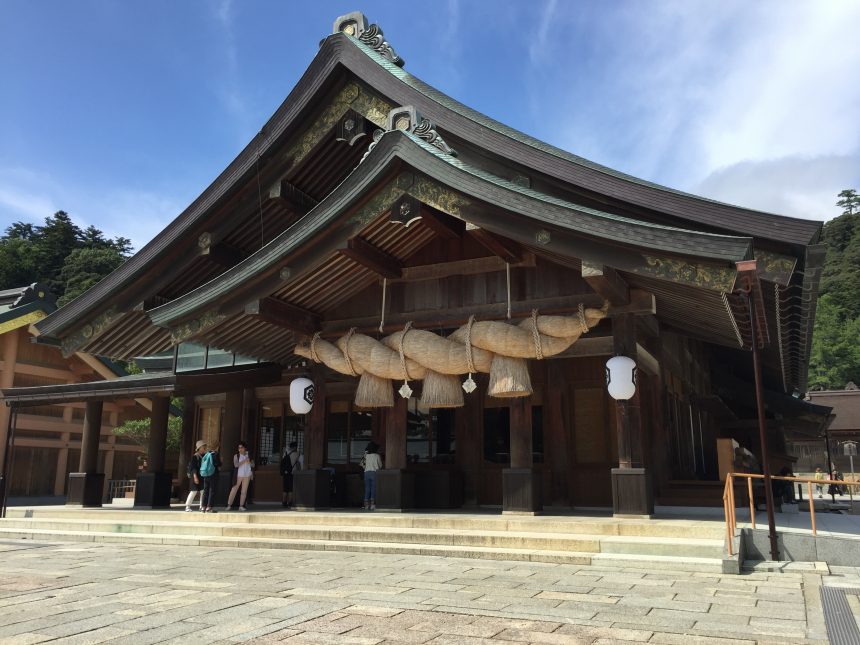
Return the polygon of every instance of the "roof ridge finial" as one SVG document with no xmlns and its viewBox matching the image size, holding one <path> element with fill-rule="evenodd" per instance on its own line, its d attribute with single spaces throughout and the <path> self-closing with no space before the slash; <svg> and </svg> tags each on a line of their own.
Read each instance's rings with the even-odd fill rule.
<svg viewBox="0 0 860 645">
<path fill-rule="evenodd" d="M 382 29 L 376 24 L 369 24 L 368 20 L 362 12 L 352 12 L 343 16 L 338 17 L 333 26 L 333 34 L 342 33 L 348 36 L 356 38 L 373 49 L 393 64 L 403 67 L 405 62 L 385 39 Z"/>
</svg>

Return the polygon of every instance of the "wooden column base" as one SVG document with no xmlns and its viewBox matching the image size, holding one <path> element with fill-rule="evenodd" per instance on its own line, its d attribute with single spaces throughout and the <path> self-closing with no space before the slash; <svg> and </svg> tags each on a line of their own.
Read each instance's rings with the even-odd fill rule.
<svg viewBox="0 0 860 645">
<path fill-rule="evenodd" d="M 534 514 L 539 513 L 543 510 L 542 501 L 542 490 L 541 473 L 532 468 L 510 468 L 502 470 L 503 498 L 503 513 L 523 513 Z"/>
<path fill-rule="evenodd" d="M 67 500 L 66 505 L 89 507 L 101 507 L 103 496 L 105 475 L 102 473 L 70 473 Z"/>
<path fill-rule="evenodd" d="M 379 510 L 398 511 L 409 510 L 415 508 L 415 474 L 401 469 L 388 469 L 377 471 L 376 506 Z"/>
<path fill-rule="evenodd" d="M 415 492 L 416 506 L 419 508 L 450 509 L 462 507 L 464 502 L 464 480 L 462 472 L 458 470 L 431 470 L 427 471 L 416 471 L 415 476 Z"/>
<path fill-rule="evenodd" d="M 134 506 L 148 508 L 169 508 L 170 504 L 172 489 L 172 477 L 171 473 L 160 472 L 154 473 L 148 472 L 139 474 L 136 479 Z"/>
<path fill-rule="evenodd" d="M 613 510 L 615 515 L 646 517 L 654 516 L 654 502 L 650 475 L 645 468 L 612 468 L 611 473 L 613 500 Z"/>
<path fill-rule="evenodd" d="M 293 476 L 293 505 L 296 510 L 311 511 L 329 509 L 331 504 L 331 475 L 328 470 L 318 469 L 297 470 Z"/>
</svg>

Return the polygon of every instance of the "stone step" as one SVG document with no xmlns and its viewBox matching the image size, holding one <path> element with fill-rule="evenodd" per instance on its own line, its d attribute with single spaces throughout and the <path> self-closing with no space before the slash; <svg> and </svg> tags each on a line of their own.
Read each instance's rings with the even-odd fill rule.
<svg viewBox="0 0 860 645">
<path fill-rule="evenodd" d="M 600 535 L 721 539 L 724 534 L 724 525 L 720 521 L 676 519 L 632 520 L 607 517 L 579 516 L 540 516 L 524 518 L 489 514 L 484 515 L 445 513 L 364 513 L 356 511 L 284 512 L 271 511 L 255 512 L 221 512 L 216 514 L 182 513 L 181 508 L 161 511 L 105 508 L 97 509 L 77 509 L 60 507 L 24 509 L 12 507 L 7 512 L 8 518 L 29 518 L 66 520 L 71 518 L 122 523 L 143 520 L 154 523 L 164 521 L 203 522 L 305 526 L 383 527 L 459 531 L 505 531 L 575 535 Z"/>
<path fill-rule="evenodd" d="M 150 533 L 116 533 L 106 532 L 7 527 L 0 523 L 0 539 L 25 539 L 52 542 L 105 542 L 135 544 L 156 544 L 182 546 L 257 548 L 385 553 L 518 561 L 584 565 L 598 565 L 608 567 L 652 570 L 699 571 L 721 572 L 722 563 L 719 558 L 708 558 L 608 553 L 584 553 L 572 551 L 539 550 L 450 545 L 405 544 L 398 542 L 359 542 L 336 540 L 285 539 L 179 535 Z"/>
<path fill-rule="evenodd" d="M 249 523 L 212 520 L 212 516 L 205 516 L 206 521 L 137 521 L 115 522 L 68 518 L 63 520 L 31 518 L 5 519 L 0 526 L 7 529 L 53 531 L 58 534 L 69 531 L 109 534 L 162 535 L 248 539 L 303 540 L 360 543 L 391 543 L 451 546 L 465 548 L 492 548 L 574 552 L 655 555 L 671 555 L 685 557 L 722 557 L 722 540 L 631 536 L 620 536 L 504 531 L 469 531 L 442 529 L 383 527 L 313 526 Z"/>
</svg>

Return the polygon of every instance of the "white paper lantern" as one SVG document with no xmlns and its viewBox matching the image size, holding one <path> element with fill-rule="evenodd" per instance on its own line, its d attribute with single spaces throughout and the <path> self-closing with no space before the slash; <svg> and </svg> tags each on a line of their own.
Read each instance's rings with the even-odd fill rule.
<svg viewBox="0 0 860 645">
<path fill-rule="evenodd" d="M 297 414 L 306 414 L 311 410 L 314 399 L 314 384 L 309 378 L 297 378 L 290 383 L 290 406 L 293 412 Z"/>
<path fill-rule="evenodd" d="M 634 396 L 636 389 L 636 364 L 634 360 L 625 356 L 616 356 L 609 359 L 606 364 L 606 379 L 608 392 L 615 400 L 628 400 Z"/>
</svg>

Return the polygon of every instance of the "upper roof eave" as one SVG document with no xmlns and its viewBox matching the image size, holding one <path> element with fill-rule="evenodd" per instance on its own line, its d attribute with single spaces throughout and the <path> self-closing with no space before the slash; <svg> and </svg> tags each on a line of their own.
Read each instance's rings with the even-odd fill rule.
<svg viewBox="0 0 860 645">
<path fill-rule="evenodd" d="M 390 62 L 359 40 L 344 34 L 332 34 L 325 41 L 344 41 L 352 46 L 342 48 L 342 61 L 349 70 L 376 90 L 403 104 L 416 104 L 440 129 L 467 140 L 477 141 L 494 152 L 566 182 L 589 188 L 589 184 L 601 186 L 596 192 L 693 222 L 724 228 L 738 233 L 796 245 L 815 243 L 820 237 L 822 222 L 785 216 L 732 205 L 676 190 L 637 178 L 590 161 L 522 133 L 462 104 Z M 385 77 L 396 82 L 387 82 Z"/>
<path fill-rule="evenodd" d="M 380 181 L 398 161 L 417 173 L 429 176 L 476 200 L 522 215 L 533 221 L 535 231 L 544 226 L 585 236 L 604 246 L 646 253 L 660 252 L 696 258 L 733 269 L 735 262 L 751 257 L 752 238 L 718 235 L 645 223 L 588 209 L 524 188 L 468 166 L 410 134 L 395 130 L 385 134 L 365 159 L 335 190 L 299 221 L 264 247 L 215 279 L 193 291 L 148 312 L 151 320 L 158 326 L 172 326 L 228 296 L 235 297 L 238 290 L 288 262 L 291 254 L 301 252 L 303 266 L 311 265 L 309 258 L 316 258 L 338 244 L 330 241 L 315 250 L 313 241 L 324 231 L 330 236 L 354 234 L 360 227 L 348 232 L 334 232 L 331 225 L 366 193 L 378 187 Z M 487 222 L 481 220 L 478 224 L 503 235 L 511 233 L 499 217 Z M 514 228 L 523 228 L 515 222 Z"/>
</svg>

